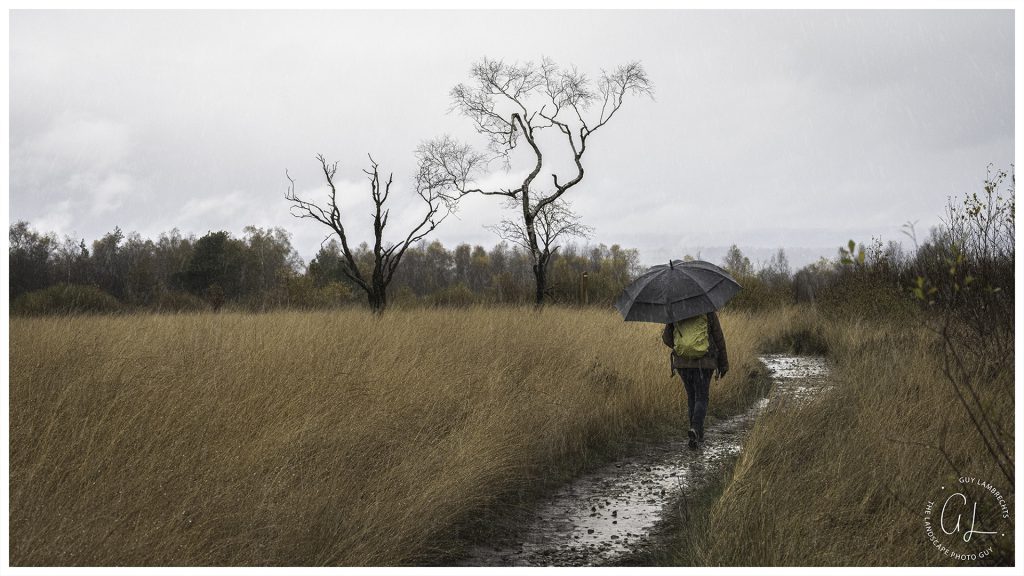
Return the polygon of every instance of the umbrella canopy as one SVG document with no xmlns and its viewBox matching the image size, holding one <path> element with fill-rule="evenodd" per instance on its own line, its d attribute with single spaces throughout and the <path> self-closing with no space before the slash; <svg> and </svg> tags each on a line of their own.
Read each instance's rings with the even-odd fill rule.
<svg viewBox="0 0 1024 576">
<path fill-rule="evenodd" d="M 627 286 L 614 305 L 627 321 L 669 323 L 717 310 L 741 290 L 741 286 L 722 268 L 704 261 L 685 261 L 675 260 L 666 265 L 656 265 Z"/>
</svg>

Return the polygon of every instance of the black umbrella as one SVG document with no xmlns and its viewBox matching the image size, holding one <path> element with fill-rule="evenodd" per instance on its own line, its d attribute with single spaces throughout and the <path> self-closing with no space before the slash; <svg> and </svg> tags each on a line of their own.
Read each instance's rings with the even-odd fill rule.
<svg viewBox="0 0 1024 576">
<path fill-rule="evenodd" d="M 656 265 L 627 286 L 614 305 L 627 321 L 670 323 L 720 309 L 732 297 L 741 290 L 741 286 L 723 269 L 705 261 L 685 261 L 675 260 L 666 265 Z"/>
</svg>

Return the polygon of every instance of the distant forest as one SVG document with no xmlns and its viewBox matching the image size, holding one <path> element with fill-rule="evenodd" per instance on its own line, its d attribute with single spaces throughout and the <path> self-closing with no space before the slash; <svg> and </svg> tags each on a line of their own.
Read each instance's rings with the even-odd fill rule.
<svg viewBox="0 0 1024 576">
<path fill-rule="evenodd" d="M 307 266 L 291 244 L 291 235 L 282 228 L 245 227 L 241 238 L 224 231 L 186 236 L 176 229 L 151 239 L 116 229 L 91 243 L 36 230 L 23 220 L 10 226 L 10 296 L 13 313 L 101 312 L 138 310 L 179 311 L 227 308 L 255 311 L 282 308 L 324 308 L 364 305 L 365 295 L 344 274 L 341 250 L 335 240 L 324 244 Z M 489 249 L 479 245 L 460 244 L 450 249 L 435 241 L 415 244 L 405 254 L 389 289 L 389 299 L 397 305 L 457 306 L 475 304 L 525 304 L 532 301 L 534 287 L 529 252 L 503 241 Z M 609 306 L 630 281 L 643 271 L 637 250 L 619 246 L 566 244 L 557 250 L 549 265 L 549 301 L 554 304 Z M 722 263 L 748 285 L 752 280 L 772 290 L 779 301 L 793 299 L 789 266 L 781 249 L 764 267 L 757 271 L 735 246 Z M 357 263 L 370 267 L 373 256 L 365 242 L 357 250 Z"/>
<path fill-rule="evenodd" d="M 15 314 L 221 310 L 263 311 L 284 308 L 307 309 L 368 306 L 366 295 L 346 275 L 342 250 L 334 240 L 323 245 L 307 266 L 300 258 L 286 229 L 248 226 L 238 238 L 225 231 L 185 236 L 175 229 L 152 240 L 116 229 L 91 243 L 37 231 L 22 220 L 9 227 L 10 309 Z M 917 304 L 959 306 L 969 292 L 989 312 L 1013 297 L 1015 204 L 1013 168 L 990 172 L 982 192 L 949 199 L 942 224 L 921 241 L 908 225 L 915 249 L 907 253 L 901 243 L 874 239 L 866 245 L 851 240 L 830 259 L 823 258 L 792 273 L 784 250 L 779 249 L 768 262 L 756 267 L 734 244 L 720 263 L 745 288 L 728 305 L 735 309 L 759 309 L 803 302 L 816 303 L 838 314 L 898 314 Z M 502 241 L 490 249 L 462 243 L 450 250 L 437 241 L 411 244 L 401 260 L 388 291 L 388 300 L 396 306 L 454 306 L 532 303 L 535 289 L 530 252 Z M 637 250 L 619 246 L 566 244 L 555 250 L 548 264 L 546 301 L 556 305 L 608 307 L 634 278 L 644 271 Z M 354 261 L 359 269 L 372 269 L 373 253 L 365 242 L 354 251 Z"/>
</svg>

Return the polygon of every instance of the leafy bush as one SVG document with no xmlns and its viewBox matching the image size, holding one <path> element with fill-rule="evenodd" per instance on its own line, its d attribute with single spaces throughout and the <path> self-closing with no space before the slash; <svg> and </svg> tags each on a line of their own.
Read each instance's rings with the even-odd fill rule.
<svg viewBox="0 0 1024 576">
<path fill-rule="evenodd" d="M 841 268 L 836 271 L 832 281 L 825 285 L 818 294 L 817 301 L 823 314 L 833 318 L 847 318 L 851 317 L 870 318 L 902 318 L 912 313 L 915 308 L 913 301 L 909 298 L 910 292 L 908 287 L 902 284 L 899 278 L 876 273 L 871 270 L 848 268 Z"/>
<path fill-rule="evenodd" d="M 727 305 L 731 308 L 754 311 L 770 309 L 784 306 L 792 302 L 792 290 L 787 284 L 771 284 L 759 277 L 754 275 L 740 276 L 736 278 L 743 288 Z"/>
<path fill-rule="evenodd" d="M 122 308 L 121 303 L 114 297 L 95 286 L 67 284 L 63 283 L 20 295 L 13 301 L 11 309 L 13 313 L 29 315 L 50 314 L 104 313 L 118 312 Z"/>
<path fill-rule="evenodd" d="M 204 311 L 209 309 L 208 303 L 196 296 L 187 292 L 173 291 L 167 291 L 159 294 L 154 304 L 156 311 L 161 312 L 185 312 Z"/>
<path fill-rule="evenodd" d="M 356 300 L 356 295 L 348 285 L 338 281 L 328 281 L 320 285 L 314 277 L 289 273 L 281 275 L 279 285 L 276 289 L 256 293 L 232 303 L 227 304 L 229 308 L 251 312 L 264 312 L 285 308 L 305 310 L 320 309 L 335 309 L 349 305 Z"/>
<path fill-rule="evenodd" d="M 437 291 L 429 296 L 430 303 L 435 306 L 442 306 L 459 307 L 468 306 L 476 303 L 477 299 L 476 295 L 464 284 L 460 282 Z"/>
</svg>

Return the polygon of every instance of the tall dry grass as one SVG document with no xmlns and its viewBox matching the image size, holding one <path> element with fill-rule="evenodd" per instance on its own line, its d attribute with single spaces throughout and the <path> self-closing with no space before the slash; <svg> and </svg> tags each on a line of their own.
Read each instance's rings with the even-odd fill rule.
<svg viewBox="0 0 1024 576">
<path fill-rule="evenodd" d="M 556 309 L 477 308 L 466 310 L 396 310 L 379 318 L 357 311 L 12 319 L 10 333 L 10 558 L 13 565 L 388 565 L 427 563 L 459 549 L 459 532 L 484 510 L 495 510 L 614 454 L 628 439 L 665 433 L 684 424 L 684 396 L 678 379 L 671 379 L 659 325 L 624 323 L 611 311 Z M 753 395 L 758 342 L 782 334 L 795 313 L 723 314 L 732 362 L 732 373 L 712 387 L 712 409 L 719 415 L 745 407 Z"/>
<path fill-rule="evenodd" d="M 817 331 L 824 339 L 834 366 L 832 388 L 807 404 L 794 403 L 765 414 L 755 425 L 725 489 L 712 510 L 709 530 L 697 561 L 707 565 L 973 565 L 940 555 L 926 538 L 923 522 L 925 502 L 934 500 L 962 474 L 978 477 L 996 484 L 1013 507 L 1014 489 L 1006 484 L 959 403 L 953 388 L 943 375 L 941 349 L 936 336 L 919 322 L 819 321 Z M 979 385 L 986 410 L 1003 426 L 1004 438 L 1013 454 L 1013 373 L 1003 380 Z M 1013 563 L 1012 516 L 1007 537 L 994 541 L 995 553 L 979 563 Z M 977 526 L 992 525 L 998 512 L 984 507 L 992 502 L 980 502 Z M 983 550 L 984 536 L 975 538 L 970 547 Z"/>
</svg>

